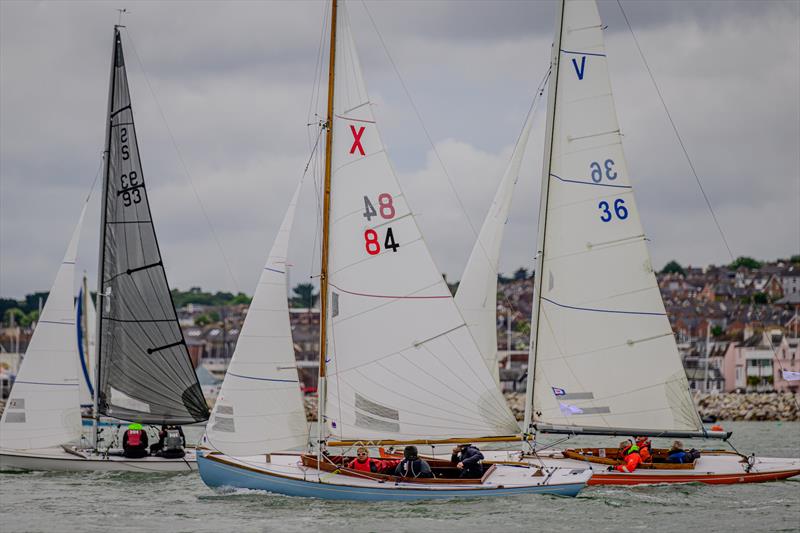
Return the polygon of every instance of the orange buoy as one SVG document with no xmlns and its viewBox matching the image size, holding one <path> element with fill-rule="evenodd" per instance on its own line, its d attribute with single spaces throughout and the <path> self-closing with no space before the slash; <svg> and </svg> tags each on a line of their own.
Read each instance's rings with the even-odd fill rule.
<svg viewBox="0 0 800 533">
<path fill-rule="evenodd" d="M 724 431 L 723 427 L 719 425 L 713 425 L 711 428 L 712 431 Z"/>
</svg>

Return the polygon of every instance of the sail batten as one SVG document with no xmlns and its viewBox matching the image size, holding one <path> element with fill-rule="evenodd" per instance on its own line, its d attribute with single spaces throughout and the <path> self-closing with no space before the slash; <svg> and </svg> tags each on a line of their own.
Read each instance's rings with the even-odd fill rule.
<svg viewBox="0 0 800 533">
<path fill-rule="evenodd" d="M 208 412 L 175 312 L 152 220 L 138 146 L 119 29 L 115 29 L 115 50 L 111 79 L 109 125 L 107 145 L 106 177 L 103 192 L 103 221 L 99 283 L 101 297 L 98 366 L 98 412 L 117 418 L 149 423 L 190 423 L 206 420 Z"/>
<path fill-rule="evenodd" d="M 542 186 L 547 195 L 542 203 L 539 265 L 535 293 L 536 325 L 532 340 L 533 418 L 539 427 L 591 428 L 595 435 L 605 428 L 606 434 L 659 428 L 663 432 L 697 432 L 703 429 L 688 390 L 688 384 L 655 277 L 624 156 L 607 66 L 602 27 L 595 2 L 564 0 L 557 59 L 554 55 L 555 79 L 547 115 L 551 134 Z"/>
</svg>

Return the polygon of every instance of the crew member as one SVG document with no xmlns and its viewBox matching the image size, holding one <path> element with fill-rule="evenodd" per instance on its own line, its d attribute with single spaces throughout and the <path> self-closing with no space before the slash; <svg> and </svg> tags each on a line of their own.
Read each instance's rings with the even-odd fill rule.
<svg viewBox="0 0 800 533">
<path fill-rule="evenodd" d="M 614 468 L 618 471 L 625 473 L 631 473 L 635 471 L 638 466 L 643 462 L 637 445 L 628 441 L 622 441 L 619 448 L 620 452 L 620 457 L 624 459 L 624 464 L 618 465 Z"/>
<path fill-rule="evenodd" d="M 395 475 L 401 477 L 420 478 L 430 478 L 434 477 L 429 464 L 418 456 L 418 449 L 414 446 L 406 446 L 404 450 L 404 458 L 397 466 L 395 470 Z"/>
<path fill-rule="evenodd" d="M 667 462 L 672 463 L 677 463 L 681 464 L 686 462 L 687 457 L 687 453 L 683 448 L 683 444 L 679 439 L 673 442 L 672 446 L 668 452 L 667 458 Z"/>
<path fill-rule="evenodd" d="M 185 449 L 186 441 L 185 436 L 180 426 L 170 425 L 164 424 L 159 432 L 159 441 L 151 446 L 150 452 L 159 456 L 170 459 L 181 458 L 185 456 Z"/>
<path fill-rule="evenodd" d="M 452 449 L 451 463 L 457 466 L 460 471 L 460 478 L 481 478 L 483 474 L 483 467 L 481 463 L 484 457 L 478 448 L 470 444 L 460 444 Z"/>
<path fill-rule="evenodd" d="M 358 471 L 376 473 L 380 471 L 382 466 L 378 460 L 372 459 L 369 455 L 367 448 L 363 447 L 359 447 L 357 450 L 357 457 L 347 464 L 347 468 L 353 469 Z"/>
<path fill-rule="evenodd" d="M 149 456 L 148 447 L 148 438 L 146 433 L 143 429 L 141 424 L 137 423 L 131 423 L 128 427 L 123 436 L 123 455 L 128 458 L 142 458 Z"/>
<path fill-rule="evenodd" d="M 647 463 L 652 462 L 652 458 L 651 449 L 652 443 L 647 437 L 641 436 L 636 438 L 636 444 L 639 449 L 639 453 L 641 457 L 643 462 Z"/>
</svg>

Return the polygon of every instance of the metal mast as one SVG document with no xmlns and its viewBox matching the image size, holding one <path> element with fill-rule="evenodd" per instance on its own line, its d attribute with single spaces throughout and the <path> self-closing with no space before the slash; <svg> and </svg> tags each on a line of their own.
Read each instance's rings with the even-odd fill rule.
<svg viewBox="0 0 800 533">
<path fill-rule="evenodd" d="M 533 395 L 540 310 L 541 302 L 542 275 L 544 254 L 552 152 L 552 143 L 554 130 L 555 110 L 559 73 L 559 68 L 564 10 L 564 0 L 558 3 L 556 18 L 556 29 L 552 47 L 550 81 L 547 112 L 545 141 L 541 184 L 536 261 L 534 285 L 530 344 L 526 388 L 526 399 L 523 432 L 531 432 L 531 427 L 533 411 Z"/>
<path fill-rule="evenodd" d="M 104 159 L 104 163 L 101 202 L 101 224 L 98 261 L 98 276 L 96 300 L 97 319 L 95 365 L 95 376 L 93 406 L 93 440 L 95 448 L 99 446 L 98 437 L 99 401 L 102 336 L 103 338 L 102 326 L 103 304 L 101 300 L 103 296 L 103 279 L 105 255 L 106 217 L 108 186 L 110 167 L 111 121 L 111 116 L 113 112 L 113 103 L 117 48 L 121 46 L 119 29 L 121 25 L 114 25 L 110 73 Z"/>
</svg>

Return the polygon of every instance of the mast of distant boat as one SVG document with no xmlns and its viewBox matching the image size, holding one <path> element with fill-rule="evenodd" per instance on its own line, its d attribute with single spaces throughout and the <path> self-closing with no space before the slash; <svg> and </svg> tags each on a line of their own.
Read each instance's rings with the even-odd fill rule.
<svg viewBox="0 0 800 533">
<path fill-rule="evenodd" d="M 552 45 L 551 60 L 550 85 L 548 91 L 548 100 L 545 141 L 539 211 L 536 264 L 534 274 L 534 283 L 531 330 L 526 387 L 526 397 L 523 433 L 532 433 L 533 395 L 539 323 L 541 300 L 542 278 L 548 202 L 555 114 L 559 69 L 564 6 L 564 0 L 560 0 L 557 8 L 555 37 Z"/>
<path fill-rule="evenodd" d="M 320 461 L 324 432 L 324 420 L 326 393 L 326 378 L 327 372 L 326 365 L 327 351 L 326 339 L 328 296 L 328 268 L 329 254 L 330 206 L 333 123 L 335 57 L 336 45 L 337 9 L 338 0 L 332 0 L 329 63 L 327 116 L 326 121 L 325 163 L 323 187 L 323 205 L 321 253 L 320 290 L 320 337 L 317 428 L 317 454 Z"/>
<path fill-rule="evenodd" d="M 110 166 L 111 126 L 111 119 L 113 103 L 115 60 L 117 49 L 117 41 L 120 25 L 114 25 L 108 99 L 108 105 L 104 157 L 104 164 L 100 214 L 101 212 L 101 225 L 99 245 L 98 276 L 96 300 L 97 318 L 96 337 L 95 374 L 93 409 L 93 441 L 95 449 L 99 448 L 98 433 L 99 409 L 99 399 L 102 337 L 102 323 L 103 307 L 101 299 L 104 295 L 102 294 L 106 229 L 106 212 Z"/>
</svg>

